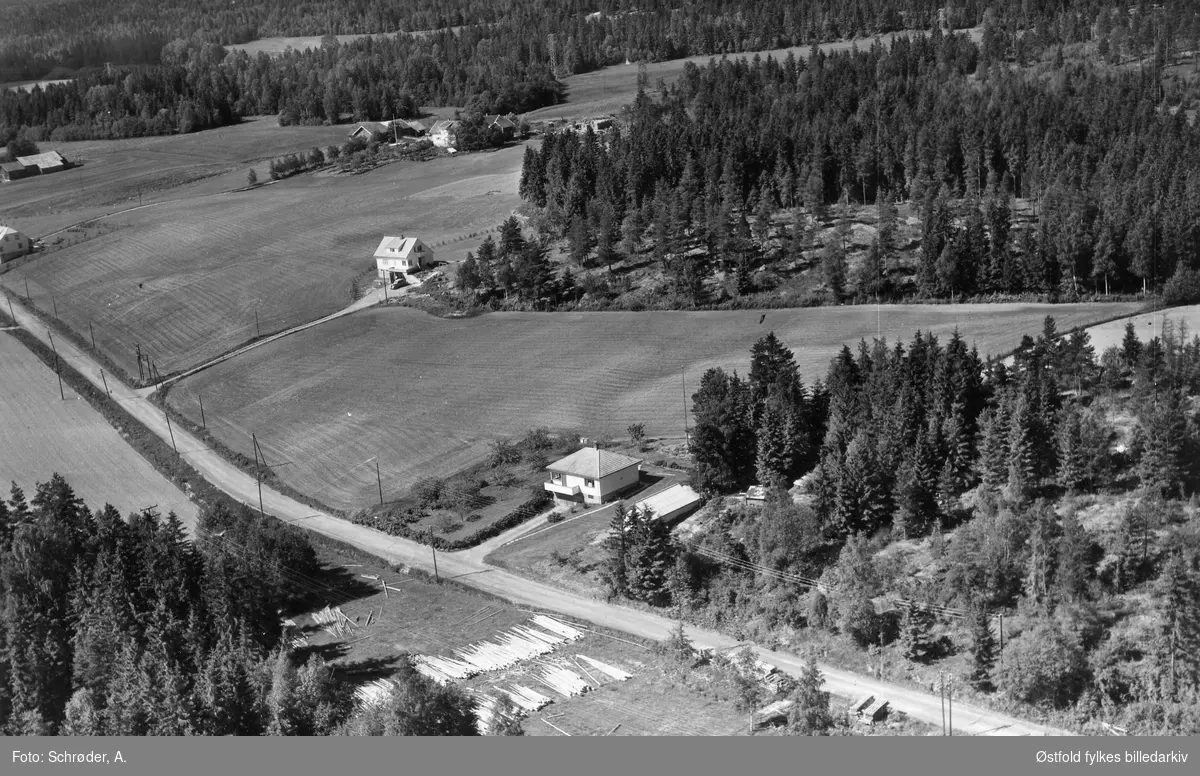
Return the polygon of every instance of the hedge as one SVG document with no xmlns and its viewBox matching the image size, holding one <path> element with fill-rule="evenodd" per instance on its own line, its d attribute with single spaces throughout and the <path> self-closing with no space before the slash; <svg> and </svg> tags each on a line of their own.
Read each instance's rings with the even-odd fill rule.
<svg viewBox="0 0 1200 776">
<path fill-rule="evenodd" d="M 349 518 L 354 523 L 380 530 L 390 535 L 423 543 L 444 551 L 455 551 L 469 548 L 498 535 L 522 523 L 543 511 L 551 504 L 552 498 L 548 492 L 540 490 L 506 515 L 488 526 L 468 536 L 452 540 L 437 535 L 431 538 L 428 530 L 415 530 L 406 523 L 401 515 L 375 515 L 367 513 L 356 513 Z"/>
</svg>

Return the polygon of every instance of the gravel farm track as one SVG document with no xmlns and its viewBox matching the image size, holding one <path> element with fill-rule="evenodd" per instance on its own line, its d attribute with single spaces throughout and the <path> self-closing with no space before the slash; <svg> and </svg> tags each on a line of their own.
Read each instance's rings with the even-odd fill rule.
<svg viewBox="0 0 1200 776">
<path fill-rule="evenodd" d="M 251 456 L 252 431 L 270 460 L 292 462 L 276 471 L 284 483 L 336 509 L 354 509 L 377 499 L 375 467 L 361 465 L 373 459 L 379 462 L 386 492 L 395 495 L 429 472 L 452 472 L 481 459 L 494 439 L 525 433 L 530 425 L 575 429 L 587 436 L 623 436 L 629 423 L 643 422 L 649 436 L 683 438 L 685 396 L 695 391 L 703 371 L 714 366 L 746 374 L 752 343 L 772 329 L 796 354 L 802 376 L 808 384 L 824 378 L 830 359 L 844 343 L 853 347 L 876 334 L 876 323 L 887 341 L 910 340 L 917 330 L 934 332 L 945 342 L 957 326 L 968 345 L 975 344 L 982 355 L 1011 351 L 1024 333 L 1040 331 L 1044 317 L 1053 314 L 1061 331 L 1136 310 L 1135 304 L 1083 305 L 991 304 L 987 305 L 869 306 L 769 310 L 760 326 L 762 311 L 553 313 L 496 313 L 465 319 L 441 319 L 410 308 L 386 307 L 362 311 L 253 349 L 176 383 L 167 395 L 174 406 L 198 424 L 200 399 L 204 402 L 208 429 L 228 447 Z"/>
<path fill-rule="evenodd" d="M 675 622 L 664 617 L 570 594 L 505 572 L 485 564 L 479 552 L 439 553 L 437 562 L 442 575 L 518 604 L 541 607 L 646 638 L 662 639 L 671 632 Z M 265 486 L 261 489 L 265 510 L 273 516 L 362 549 L 386 561 L 431 571 L 432 561 L 427 547 L 344 521 L 314 510 Z M 822 664 L 827 690 L 842 697 L 860 697 L 869 693 L 889 700 L 892 707 L 928 724 L 941 723 L 940 698 L 929 694 L 872 679 Z M 258 501 L 255 478 L 237 469 L 186 431 L 179 429 L 174 434 L 182 452 L 201 475 L 234 498 L 248 504 Z M 965 703 L 956 704 L 955 733 L 962 735 L 1062 735 L 1062 731 Z M 117 384 L 112 393 L 131 414 L 162 439 L 168 439 L 170 433 L 161 410 L 129 386 Z M 59 356 L 95 384 L 100 385 L 100 365 L 89 355 L 69 343 L 60 343 Z M 739 644 L 732 638 L 710 631 L 689 627 L 685 630 L 696 646 L 726 648 Z M 793 675 L 799 675 L 804 661 L 797 656 L 760 649 L 761 657 Z M 47 342 L 48 335 L 23 306 L 16 305 L 17 322 Z"/>
<path fill-rule="evenodd" d="M 15 481 L 31 499 L 37 483 L 48 481 L 56 471 L 66 477 L 76 494 L 93 510 L 110 503 L 124 515 L 153 505 L 161 516 L 173 511 L 190 528 L 195 522 L 197 507 L 187 496 L 127 445 L 110 423 L 69 387 L 64 385 L 65 401 L 60 395 L 55 373 L 13 337 L 0 331 L 0 497 L 7 498 L 9 485 Z"/>
</svg>

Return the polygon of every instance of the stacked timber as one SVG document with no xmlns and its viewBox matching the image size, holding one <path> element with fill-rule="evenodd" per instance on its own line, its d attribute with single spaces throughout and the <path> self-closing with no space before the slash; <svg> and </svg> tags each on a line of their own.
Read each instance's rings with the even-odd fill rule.
<svg viewBox="0 0 1200 776">
<path fill-rule="evenodd" d="M 543 615 L 536 615 L 530 619 L 535 625 L 564 637 L 565 640 L 572 641 L 582 638 L 583 632 L 557 620 Z"/>
<path fill-rule="evenodd" d="M 624 681 L 631 678 L 631 674 L 619 668 L 581 654 L 576 656 L 587 663 L 593 668 L 600 672 L 605 674 L 614 679 L 620 681 Z"/>
<path fill-rule="evenodd" d="M 542 669 L 538 678 L 551 688 L 568 698 L 579 695 L 591 689 L 590 685 L 581 676 L 561 665 L 546 664 Z"/>
<path fill-rule="evenodd" d="M 414 668 L 420 673 L 441 684 L 445 684 L 458 680 L 466 679 L 478 673 L 475 667 L 468 663 L 450 658 L 438 656 L 416 655 L 413 659 Z"/>
<path fill-rule="evenodd" d="M 374 706 L 389 696 L 396 686 L 392 680 L 384 678 L 376 680 L 359 686 L 355 690 L 355 697 L 361 707 Z"/>
<path fill-rule="evenodd" d="M 527 712 L 536 711 L 553 702 L 552 699 L 522 685 L 510 685 L 508 689 L 496 688 L 509 696 L 516 705 Z"/>
<path fill-rule="evenodd" d="M 476 697 L 476 709 L 477 729 L 480 735 L 487 735 L 494 719 L 499 714 L 504 721 L 513 721 L 524 714 L 515 707 L 506 714 L 499 709 L 497 696 L 482 694 Z"/>
</svg>

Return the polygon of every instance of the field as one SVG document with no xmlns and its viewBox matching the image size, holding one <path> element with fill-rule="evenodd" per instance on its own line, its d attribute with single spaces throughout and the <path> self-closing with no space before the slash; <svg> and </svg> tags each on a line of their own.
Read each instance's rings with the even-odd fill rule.
<svg viewBox="0 0 1200 776">
<path fill-rule="evenodd" d="M 278 37 L 262 38 L 243 44 L 229 44 L 224 47 L 231 51 L 246 51 L 251 57 L 261 52 L 273 56 L 280 55 L 290 48 L 298 51 L 321 48 L 323 36 L 295 36 L 293 37 Z M 394 38 L 402 32 L 387 32 L 385 33 L 373 33 L 338 35 L 334 36 L 339 44 L 350 43 L 362 38 Z M 429 34 L 431 30 L 421 30 L 407 33 L 416 36 L 423 36 Z M 462 27 L 446 28 L 457 33 Z"/>
<path fill-rule="evenodd" d="M 1098 358 L 1108 347 L 1121 345 L 1127 322 L 1132 319 L 1139 339 L 1146 342 L 1155 336 L 1161 336 L 1164 317 L 1174 325 L 1178 335 L 1181 320 L 1186 326 L 1187 337 L 1189 341 L 1200 332 L 1200 304 L 1184 307 L 1172 308 L 1156 313 L 1139 315 L 1134 318 L 1110 321 L 1088 329 L 1091 343 Z"/>
<path fill-rule="evenodd" d="M 549 121 L 616 114 L 636 97 L 639 63 L 630 63 L 606 68 L 560 79 L 567 89 L 566 102 L 532 111 L 523 117 L 530 121 Z M 673 83 L 682 75 L 686 62 L 702 66 L 714 59 L 720 60 L 721 56 L 705 55 L 645 64 L 651 88 L 656 88 L 660 78 L 667 86 Z M 789 48 L 726 54 L 730 59 L 743 58 L 750 59 L 757 55 L 765 59 L 769 56 L 781 61 L 790 53 L 800 60 L 806 59 L 812 51 L 810 45 Z M 869 47 L 875 39 L 870 38 L 820 44 L 819 48 L 827 54 L 837 51 L 846 51 L 856 46 Z M 899 32 L 880 36 L 885 46 L 897 35 L 904 36 L 912 33 Z M 981 28 L 966 31 L 977 43 L 981 38 Z"/>
<path fill-rule="evenodd" d="M 254 117 L 232 126 L 189 134 L 113 140 L 98 140 L 40 144 L 43 151 L 58 150 L 71 162 L 82 165 L 71 170 L 5 184 L 4 198 L 0 200 L 0 221 L 37 238 L 78 222 L 139 205 L 139 193 L 142 205 L 200 197 L 246 186 L 246 171 L 254 165 L 261 180 L 267 180 L 265 160 L 283 154 L 344 141 L 351 127 L 279 127 L 275 117 Z"/>
<path fill-rule="evenodd" d="M 9 485 L 14 481 L 31 497 L 37 483 L 47 481 L 56 472 L 62 475 L 91 509 L 99 508 L 108 502 L 125 514 L 154 505 L 162 516 L 173 510 L 188 527 L 195 524 L 197 508 L 181 491 L 154 470 L 147 461 L 134 452 L 100 414 L 66 387 L 66 401 L 61 400 L 54 373 L 8 334 L 0 333 L 0 432 L 0 484 L 7 499 Z"/>
<path fill-rule="evenodd" d="M 203 185 L 173 189 L 159 204 L 131 210 L 104 220 L 120 229 L 47 255 L 0 278 L 11 291 L 24 295 L 27 279 L 34 305 L 46 311 L 56 306 L 60 319 L 87 338 L 91 321 L 99 348 L 132 375 L 138 372 L 135 347 L 151 354 L 163 375 L 202 362 L 254 337 L 259 328 L 264 335 L 332 313 L 351 303 L 354 279 L 375 267 L 371 255 L 383 234 L 415 233 L 433 248 L 438 260 L 455 260 L 480 242 L 469 235 L 498 225 L 518 203 L 516 191 L 523 149 L 519 145 L 491 153 L 471 154 L 425 162 L 395 162 L 361 175 L 303 175 L 244 192 L 222 190 L 246 175 L 243 167 L 207 192 Z M 195 138 L 208 143 L 212 132 Z M 208 153 L 198 144 L 195 155 Z"/>
<path fill-rule="evenodd" d="M 481 459 L 495 438 L 522 434 L 532 425 L 576 430 L 589 437 L 622 436 L 630 423 L 643 422 L 649 436 L 683 438 L 685 396 L 694 391 L 704 370 L 718 366 L 746 374 L 751 344 L 772 329 L 794 352 L 806 383 L 824 378 L 830 359 L 839 347 L 875 335 L 877 312 L 874 306 L 772 310 L 760 326 L 760 312 L 501 313 L 463 319 L 439 319 L 409 308 L 376 308 L 342 318 L 264 346 L 188 378 L 171 389 L 170 400 L 181 411 L 199 423 L 198 396 L 203 398 L 209 430 L 231 448 L 250 456 L 252 430 L 271 459 L 292 462 L 276 471 L 287 484 L 336 508 L 352 509 L 378 499 L 371 460 L 378 459 L 387 493 L 399 493 L 421 476 L 446 476 Z M 909 339 L 918 328 L 946 337 L 956 328 L 985 355 L 1015 348 L 1022 334 L 1039 332 L 1045 314 L 1054 315 L 1061 330 L 1136 309 L 1134 305 L 886 305 L 878 310 L 879 329 L 888 340 Z"/>
<path fill-rule="evenodd" d="M 487 562 L 526 577 L 584 596 L 604 598 L 605 586 L 599 575 L 601 564 L 608 557 L 602 542 L 610 533 L 611 510 L 604 510 L 571 518 L 561 523 L 533 530 L 513 543 L 497 549 L 486 557 Z"/>
</svg>

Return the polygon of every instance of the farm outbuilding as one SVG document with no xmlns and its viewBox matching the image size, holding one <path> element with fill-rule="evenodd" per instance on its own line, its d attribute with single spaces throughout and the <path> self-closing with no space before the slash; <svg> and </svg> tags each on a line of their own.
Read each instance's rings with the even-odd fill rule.
<svg viewBox="0 0 1200 776">
<path fill-rule="evenodd" d="M 567 501 L 596 504 L 612 500 L 639 482 L 641 459 L 592 447 L 585 447 L 545 468 L 551 473 L 551 480 L 544 483 L 544 489 L 552 493 L 556 501 Z"/>
<path fill-rule="evenodd" d="M 409 273 L 430 265 L 433 260 L 433 253 L 419 238 L 400 236 L 385 236 L 374 253 L 377 266 L 377 277 L 388 282 L 392 282 Z"/>
<path fill-rule="evenodd" d="M 506 117 L 498 114 L 485 115 L 484 120 L 485 127 L 489 128 L 496 127 L 502 132 L 504 139 L 508 140 L 513 138 L 515 134 L 516 126 L 514 122 Z"/>
<path fill-rule="evenodd" d="M 23 165 L 31 174 L 45 174 L 65 170 L 69 164 L 65 157 L 55 151 L 51 151 L 28 156 L 17 157 L 16 161 Z"/>
<path fill-rule="evenodd" d="M 0 225 L 0 263 L 4 263 L 21 257 L 30 252 L 32 244 L 29 238 L 22 233 L 9 227 Z"/>
<path fill-rule="evenodd" d="M 26 177 L 31 173 L 22 163 L 16 161 L 0 164 L 0 181 L 8 182 Z"/>
<path fill-rule="evenodd" d="M 635 506 L 639 509 L 649 509 L 651 514 L 664 523 L 672 524 L 684 518 L 701 505 L 700 495 L 688 485 L 677 484 L 638 502 Z"/>
</svg>

